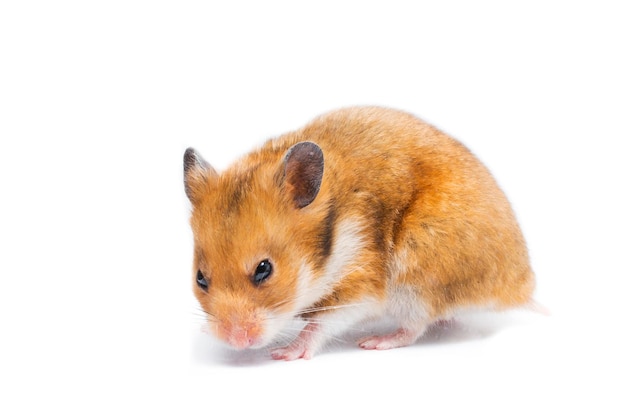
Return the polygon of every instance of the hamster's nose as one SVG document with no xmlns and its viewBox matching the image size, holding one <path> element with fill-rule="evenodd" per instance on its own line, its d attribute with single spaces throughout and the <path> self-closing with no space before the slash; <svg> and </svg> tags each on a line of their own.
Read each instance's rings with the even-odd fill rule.
<svg viewBox="0 0 626 418">
<path fill-rule="evenodd" d="M 232 346 L 237 349 L 245 349 L 250 347 L 255 344 L 258 338 L 256 335 L 245 328 L 241 327 L 236 328 L 232 329 L 228 336 L 228 343 Z"/>
</svg>

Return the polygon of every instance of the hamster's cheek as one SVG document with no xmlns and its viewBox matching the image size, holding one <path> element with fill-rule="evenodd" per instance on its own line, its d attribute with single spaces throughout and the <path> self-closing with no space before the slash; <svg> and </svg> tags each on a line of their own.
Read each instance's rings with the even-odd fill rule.
<svg viewBox="0 0 626 418">
<path fill-rule="evenodd" d="M 274 315 L 276 314 L 269 313 L 264 317 L 266 318 L 263 325 L 263 334 L 258 344 L 255 344 L 254 348 L 260 348 L 270 345 L 279 344 L 283 345 L 288 343 L 297 336 L 303 324 L 298 320 L 283 314 Z"/>
</svg>

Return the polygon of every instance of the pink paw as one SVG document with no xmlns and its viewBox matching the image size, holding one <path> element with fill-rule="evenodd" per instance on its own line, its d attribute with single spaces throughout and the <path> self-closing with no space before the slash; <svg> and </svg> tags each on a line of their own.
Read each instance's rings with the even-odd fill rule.
<svg viewBox="0 0 626 418">
<path fill-rule="evenodd" d="M 315 351 L 313 342 L 319 327 L 317 324 L 307 324 L 296 339 L 292 343 L 285 347 L 278 348 L 271 350 L 271 355 L 274 360 L 285 360 L 289 361 L 299 359 L 311 359 Z"/>
<path fill-rule="evenodd" d="M 290 346 L 274 349 L 271 351 L 271 355 L 274 360 L 283 360 L 290 361 L 298 359 L 311 359 L 312 357 L 311 353 L 304 347 L 299 345 L 294 345 L 296 346 L 288 345 Z"/>
<path fill-rule="evenodd" d="M 370 350 L 374 349 L 379 350 L 385 350 L 405 346 L 411 344 L 416 341 L 419 336 L 421 336 L 424 330 L 410 330 L 403 328 L 401 328 L 394 333 L 381 336 L 377 336 L 367 337 L 359 341 L 359 346 L 364 349 Z"/>
</svg>

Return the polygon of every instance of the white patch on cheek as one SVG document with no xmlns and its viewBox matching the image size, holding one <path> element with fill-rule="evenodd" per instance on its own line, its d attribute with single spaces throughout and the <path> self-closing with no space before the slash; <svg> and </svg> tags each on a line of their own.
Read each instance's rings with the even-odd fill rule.
<svg viewBox="0 0 626 418">
<path fill-rule="evenodd" d="M 254 348 L 261 348 L 272 344 L 278 340 L 285 339 L 285 341 L 292 340 L 298 333 L 302 327 L 302 323 L 299 323 L 294 317 L 284 314 L 274 314 L 267 317 L 263 325 L 263 332 L 259 341 L 251 347 Z"/>
<path fill-rule="evenodd" d="M 302 311 L 311 306 L 330 293 L 335 285 L 346 275 L 358 268 L 355 264 L 365 243 L 361 225 L 354 221 L 344 221 L 337 224 L 334 233 L 334 239 L 332 245 L 332 250 L 322 271 L 317 275 L 312 266 L 303 261 L 300 266 L 297 279 L 296 291 L 288 311 L 276 310 L 271 310 L 264 312 L 264 330 L 262 340 L 258 347 L 265 346 L 279 337 L 295 336 L 303 325 L 295 319 Z M 356 309 L 354 313 L 356 318 L 364 316 Z M 346 318 L 347 323 L 353 322 L 350 318 Z"/>
<path fill-rule="evenodd" d="M 310 305 L 316 301 L 315 296 L 309 290 L 313 281 L 313 271 L 307 264 L 303 262 L 300 267 L 298 274 L 296 294 L 294 301 L 294 311 L 297 312 Z"/>
<path fill-rule="evenodd" d="M 263 325 L 263 335 L 259 343 L 254 345 L 256 349 L 270 344 L 279 337 L 289 338 L 295 336 L 302 327 L 302 323 L 297 321 L 297 316 L 304 310 L 330 293 L 335 285 L 346 275 L 358 268 L 355 263 L 366 241 L 362 233 L 363 229 L 359 223 L 354 221 L 344 221 L 337 224 L 332 245 L 332 250 L 320 275 L 316 277 L 314 269 L 303 260 L 300 266 L 296 284 L 296 291 L 292 303 L 287 311 L 276 309 L 266 311 L 260 316 L 264 318 Z M 355 306 L 354 310 L 342 310 L 342 314 L 337 313 L 339 317 L 347 315 L 345 323 L 352 323 L 351 313 L 356 318 L 363 318 L 363 313 Z"/>
<path fill-rule="evenodd" d="M 357 259 L 359 254 L 365 243 L 361 225 L 355 221 L 344 221 L 339 223 L 335 231 L 334 239 L 332 245 L 332 251 L 327 262 L 323 278 L 330 284 L 335 284 L 341 276 L 346 274 L 346 268 L 350 266 Z"/>
<path fill-rule="evenodd" d="M 261 333 L 257 342 L 251 347 L 256 348 L 261 348 L 271 343 L 284 326 L 282 321 L 280 315 L 263 310 L 257 313 L 257 317 L 260 324 Z"/>
<path fill-rule="evenodd" d="M 299 311 L 310 306 L 327 295 L 340 280 L 346 275 L 358 268 L 355 264 L 365 243 L 361 225 L 352 219 L 338 223 L 335 229 L 331 253 L 327 260 L 321 275 L 315 277 L 313 269 L 303 262 L 300 268 L 295 301 L 295 310 Z"/>
</svg>

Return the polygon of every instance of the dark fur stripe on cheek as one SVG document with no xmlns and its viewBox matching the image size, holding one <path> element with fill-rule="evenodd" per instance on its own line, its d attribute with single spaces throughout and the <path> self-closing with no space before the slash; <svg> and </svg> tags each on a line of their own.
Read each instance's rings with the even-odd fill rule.
<svg viewBox="0 0 626 418">
<path fill-rule="evenodd" d="M 334 232 L 337 215 L 334 204 L 331 202 L 320 229 L 320 233 L 318 237 L 318 246 L 319 262 L 321 266 L 330 255 L 332 251 L 334 238 Z"/>
</svg>

